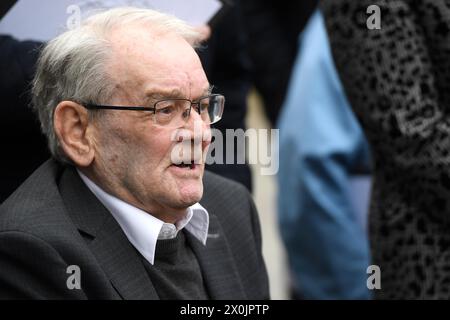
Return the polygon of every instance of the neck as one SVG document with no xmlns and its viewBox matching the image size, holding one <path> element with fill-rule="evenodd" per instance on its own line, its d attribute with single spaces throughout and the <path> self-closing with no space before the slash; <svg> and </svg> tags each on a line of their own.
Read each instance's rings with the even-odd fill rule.
<svg viewBox="0 0 450 320">
<path fill-rule="evenodd" d="M 116 191 L 122 189 L 116 188 L 106 183 L 104 183 L 104 179 L 97 175 L 91 170 L 88 168 L 82 168 L 78 167 L 77 169 L 84 175 L 101 189 L 108 194 L 117 198 L 131 205 L 144 211 L 158 219 L 166 223 L 174 224 L 185 217 L 187 212 L 187 208 L 182 208 L 178 209 L 159 206 L 157 207 L 152 207 L 145 205 L 145 203 L 125 192 Z"/>
</svg>

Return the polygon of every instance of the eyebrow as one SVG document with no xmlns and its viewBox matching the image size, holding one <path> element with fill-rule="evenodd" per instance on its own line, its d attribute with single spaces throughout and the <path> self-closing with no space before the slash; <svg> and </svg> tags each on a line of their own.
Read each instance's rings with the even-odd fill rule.
<svg viewBox="0 0 450 320">
<path fill-rule="evenodd" d="M 148 93 L 146 96 L 146 100 L 147 102 L 152 101 L 159 99 L 164 99 L 169 98 L 167 99 L 173 98 L 177 99 L 178 98 L 185 98 L 184 94 L 179 90 L 177 89 L 173 89 L 175 90 L 167 91 L 161 91 Z M 207 89 L 203 91 L 202 95 L 200 96 L 206 96 L 211 94 L 214 87 L 213 85 L 209 85 Z"/>
<path fill-rule="evenodd" d="M 182 98 L 183 96 L 183 94 L 177 89 L 175 89 L 171 91 L 163 91 L 153 92 L 146 94 L 146 100 L 147 102 L 156 100 L 160 99 L 171 98 Z"/>
<path fill-rule="evenodd" d="M 212 85 L 210 84 L 207 90 L 206 90 L 204 95 L 208 95 L 212 94 L 213 88 L 214 90 L 214 85 Z"/>
</svg>

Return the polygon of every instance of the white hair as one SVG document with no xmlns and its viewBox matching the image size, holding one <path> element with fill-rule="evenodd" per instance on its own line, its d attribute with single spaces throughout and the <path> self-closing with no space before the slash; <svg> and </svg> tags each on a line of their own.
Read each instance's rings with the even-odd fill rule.
<svg viewBox="0 0 450 320">
<path fill-rule="evenodd" d="M 32 95 L 33 93 L 32 105 L 39 118 L 42 131 L 46 135 L 50 151 L 53 157 L 59 161 L 69 163 L 71 162 L 63 151 L 55 133 L 53 120 L 55 108 L 61 101 L 68 100 L 80 103 L 89 103 L 106 104 L 113 94 L 114 80 L 108 75 L 108 62 L 111 57 L 113 44 L 110 40 L 110 36 L 113 29 L 133 25 L 144 25 L 149 28 L 149 32 L 154 32 L 159 34 L 174 33 L 180 36 L 195 48 L 201 42 L 200 34 L 191 26 L 177 18 L 153 10 L 129 7 L 122 7 L 109 10 L 93 15 L 82 22 L 80 26 L 64 33 L 49 42 L 42 51 L 38 60 L 36 74 L 33 82 Z"/>
</svg>

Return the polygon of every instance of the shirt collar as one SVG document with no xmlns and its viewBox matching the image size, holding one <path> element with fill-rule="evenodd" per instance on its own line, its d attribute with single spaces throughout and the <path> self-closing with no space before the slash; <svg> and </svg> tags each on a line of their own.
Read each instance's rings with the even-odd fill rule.
<svg viewBox="0 0 450 320">
<path fill-rule="evenodd" d="M 107 193 L 81 172 L 77 169 L 78 173 L 83 181 L 104 206 L 109 210 L 124 232 L 128 239 L 139 252 L 145 257 L 147 261 L 153 265 L 156 245 L 159 235 L 164 224 L 164 222 L 148 213 L 123 201 L 118 198 Z M 209 215 L 206 209 L 198 203 L 187 208 L 186 216 L 175 224 L 178 231 L 184 228 L 206 246 L 209 224 Z"/>
</svg>

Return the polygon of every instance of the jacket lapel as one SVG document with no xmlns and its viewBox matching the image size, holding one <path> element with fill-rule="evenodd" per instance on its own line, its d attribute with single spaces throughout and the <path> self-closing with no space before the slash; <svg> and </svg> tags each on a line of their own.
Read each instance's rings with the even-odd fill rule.
<svg viewBox="0 0 450 320">
<path fill-rule="evenodd" d="M 96 237 L 89 246 L 110 279 L 112 284 L 122 297 L 127 300 L 132 299 L 159 299 L 159 298 L 138 253 L 128 240 L 120 227 L 111 214 L 109 215 Z"/>
<path fill-rule="evenodd" d="M 205 246 L 196 238 L 191 233 L 186 232 L 187 239 L 193 251 L 197 258 L 201 268 L 204 282 L 209 294 L 210 298 L 216 300 L 222 300 L 229 299 L 238 300 L 247 299 L 234 262 L 233 257 L 226 238 L 219 221 L 214 214 L 209 213 L 209 225 L 208 238 Z"/>
<path fill-rule="evenodd" d="M 60 193 L 71 216 L 77 227 L 81 232 L 89 234 L 93 239 L 88 245 L 98 262 L 109 278 L 113 286 L 123 299 L 158 299 L 158 296 L 138 253 L 126 237 L 124 233 L 114 218 L 109 212 L 92 193 L 83 182 L 74 168 L 67 168 L 62 175 L 60 182 Z"/>
</svg>

